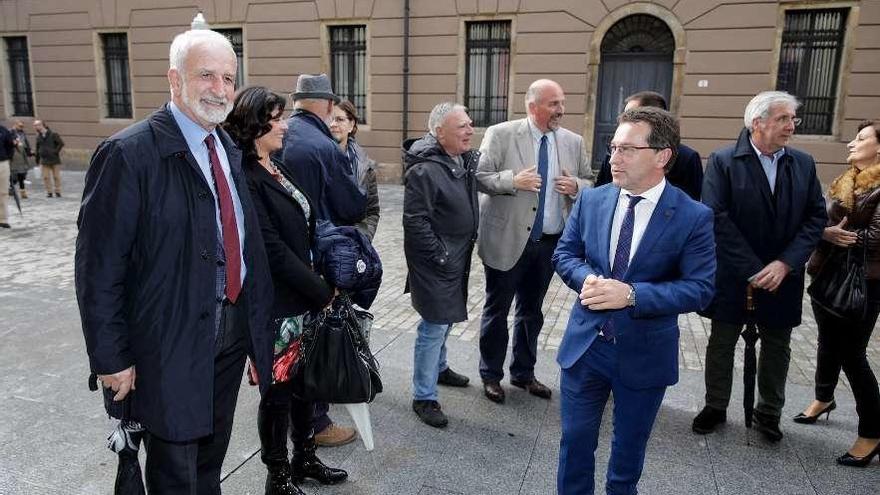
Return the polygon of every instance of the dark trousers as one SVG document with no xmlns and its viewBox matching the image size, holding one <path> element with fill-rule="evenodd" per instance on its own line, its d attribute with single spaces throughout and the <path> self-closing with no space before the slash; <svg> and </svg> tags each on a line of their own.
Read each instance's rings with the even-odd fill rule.
<svg viewBox="0 0 880 495">
<path fill-rule="evenodd" d="M 790 359 L 790 348 L 791 328 L 769 328 L 758 325 L 760 353 L 757 370 L 758 398 L 755 410 L 769 417 L 779 418 L 785 401 L 785 388 Z M 706 391 L 706 405 L 717 410 L 726 410 L 729 403 L 733 378 L 734 353 L 743 325 L 712 320 L 710 338 L 707 346 L 705 379 Z"/>
<path fill-rule="evenodd" d="M 590 347 L 572 367 L 562 370 L 560 385 L 561 396 L 560 403 L 562 432 L 557 480 L 558 495 L 587 495 L 594 494 L 595 456 L 603 413 L 610 394 L 613 394 L 613 431 L 611 451 L 606 478 L 606 493 L 611 494 L 636 494 L 638 482 L 642 473 L 647 443 L 667 387 L 654 387 L 642 389 L 631 389 L 620 381 L 617 345 L 597 337 Z"/>
<path fill-rule="evenodd" d="M 506 356 L 509 337 L 507 319 L 514 297 L 516 297 L 516 310 L 514 322 L 513 359 L 509 369 L 511 378 L 520 381 L 533 379 L 537 350 L 537 343 L 544 319 L 541 307 L 554 272 L 551 259 L 560 235 L 545 236 L 539 241 L 535 242 L 528 240 L 522 254 L 513 268 L 507 271 L 500 271 L 485 265 L 486 295 L 481 324 L 480 349 L 480 375 L 484 381 L 499 381 L 504 376 L 503 367 Z"/>
<path fill-rule="evenodd" d="M 270 468 L 288 463 L 287 435 L 289 430 L 291 439 L 295 445 L 301 445 L 314 436 L 311 426 L 314 410 L 313 404 L 299 399 L 293 395 L 290 381 L 271 385 L 261 400 L 258 412 L 258 430 L 262 449 L 261 460 Z"/>
<path fill-rule="evenodd" d="M 18 184 L 21 191 L 26 189 L 25 185 L 25 181 L 27 176 L 27 172 L 12 172 L 10 181 L 12 185 Z"/>
<path fill-rule="evenodd" d="M 816 384 L 815 388 L 816 400 L 829 402 L 833 400 L 839 374 L 842 369 L 850 383 L 856 403 L 856 408 L 859 418 L 858 435 L 865 438 L 880 439 L 880 392 L 877 380 L 867 360 L 866 349 L 880 311 L 879 301 L 875 300 L 869 306 L 867 318 L 860 322 L 836 317 L 815 304 L 812 305 L 818 329 L 817 367 L 815 375 Z M 878 294 L 879 285 L 874 282 L 874 291 L 869 285 L 869 293 Z"/>
<path fill-rule="evenodd" d="M 314 403 L 314 412 L 312 417 L 311 428 L 315 433 L 319 433 L 328 427 L 332 422 L 328 415 L 329 409 L 329 404 L 324 402 Z"/>
<path fill-rule="evenodd" d="M 233 423 L 234 413 L 249 345 L 249 333 L 247 329 L 247 310 L 242 298 L 238 305 L 223 305 L 218 340 L 214 363 L 213 404 L 213 433 L 206 437 L 190 441 L 180 442 L 167 441 L 147 432 L 144 439 L 146 451 L 145 480 L 148 493 L 152 495 L 219 495 L 221 467 L 229 444 Z"/>
</svg>

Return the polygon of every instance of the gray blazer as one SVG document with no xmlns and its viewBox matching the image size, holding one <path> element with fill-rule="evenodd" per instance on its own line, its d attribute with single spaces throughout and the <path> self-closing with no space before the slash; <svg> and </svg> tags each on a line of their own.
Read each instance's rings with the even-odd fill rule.
<svg viewBox="0 0 880 495">
<path fill-rule="evenodd" d="M 523 251 L 535 218 L 539 195 L 534 192 L 519 191 L 514 188 L 514 175 L 522 170 L 536 165 L 534 147 L 531 137 L 527 118 L 492 125 L 487 129 L 480 148 L 481 156 L 476 176 L 481 194 L 478 254 L 486 265 L 497 270 L 506 271 L 514 267 Z M 556 132 L 556 149 L 558 166 L 577 178 L 578 192 L 593 185 L 593 171 L 581 136 L 566 129 L 560 127 Z M 566 219 L 577 195 L 570 197 L 561 197 L 561 211 Z"/>
</svg>

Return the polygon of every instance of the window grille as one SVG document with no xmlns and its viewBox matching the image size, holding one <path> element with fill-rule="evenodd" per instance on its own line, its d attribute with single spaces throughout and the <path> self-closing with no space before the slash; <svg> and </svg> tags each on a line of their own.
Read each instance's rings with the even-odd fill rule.
<svg viewBox="0 0 880 495">
<path fill-rule="evenodd" d="M 345 25 L 343 26 L 330 26 L 329 31 L 330 75 L 334 92 L 342 98 L 351 101 L 357 111 L 359 123 L 366 124 L 366 25 Z"/>
<path fill-rule="evenodd" d="M 4 38 L 8 60 L 10 79 L 10 91 L 12 114 L 16 116 L 34 116 L 34 110 L 29 61 L 29 56 L 26 37 L 8 37 Z"/>
<path fill-rule="evenodd" d="M 786 13 L 779 60 L 777 88 L 796 96 L 802 103 L 797 115 L 804 120 L 798 132 L 802 134 L 831 135 L 837 99 L 837 88 L 848 9 L 822 9 L 818 10 L 790 10 Z"/>
<path fill-rule="evenodd" d="M 132 118 L 131 84 L 130 80 L 127 35 L 123 33 L 102 33 L 101 37 L 103 50 L 106 85 L 106 114 L 108 118 Z"/>
<path fill-rule="evenodd" d="M 243 87 L 245 83 L 244 54 L 242 29 L 216 29 L 215 31 L 225 36 L 231 43 L 237 59 L 237 67 L 235 87 L 237 90 Z"/>
<path fill-rule="evenodd" d="M 508 116 L 508 103 L 511 25 L 510 21 L 495 21 L 483 22 L 467 22 L 466 32 L 465 89 L 464 99 L 470 115 L 476 127 L 486 127 L 507 120 Z"/>
</svg>

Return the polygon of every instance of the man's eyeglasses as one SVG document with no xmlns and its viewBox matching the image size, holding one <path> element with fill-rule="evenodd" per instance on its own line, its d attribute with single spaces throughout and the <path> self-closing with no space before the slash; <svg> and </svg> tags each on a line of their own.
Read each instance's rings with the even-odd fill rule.
<svg viewBox="0 0 880 495">
<path fill-rule="evenodd" d="M 796 117 L 793 118 L 787 115 L 779 117 L 775 119 L 777 123 L 784 125 L 788 125 L 789 123 L 793 123 L 795 127 L 799 127 L 802 122 L 802 118 Z"/>
<path fill-rule="evenodd" d="M 628 145 L 619 145 L 609 144 L 607 148 L 609 155 L 614 155 L 616 152 L 627 158 L 634 156 L 637 151 L 647 149 L 657 150 L 661 150 L 665 147 L 640 146 Z"/>
</svg>

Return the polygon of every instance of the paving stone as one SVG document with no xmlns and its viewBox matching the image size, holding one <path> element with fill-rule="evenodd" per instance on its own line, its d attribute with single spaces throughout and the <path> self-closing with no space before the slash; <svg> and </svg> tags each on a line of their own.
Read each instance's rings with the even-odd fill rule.
<svg viewBox="0 0 880 495">
<path fill-rule="evenodd" d="M 383 185 L 380 189 L 383 212 L 375 242 L 384 264 L 385 281 L 371 310 L 375 316 L 371 345 L 381 364 L 384 390 L 370 406 L 376 449 L 367 453 L 361 442 L 317 451 L 324 462 L 349 470 L 349 481 L 331 488 L 305 483 L 306 493 L 407 495 L 490 494 L 554 494 L 560 434 L 559 399 L 559 369 L 554 359 L 576 294 L 554 277 L 544 303 L 545 327 L 540 336 L 536 376 L 555 391 L 550 401 L 534 397 L 502 380 L 508 397 L 504 405 L 493 404 L 483 396 L 479 374 L 479 327 L 485 289 L 481 261 L 474 256 L 468 296 L 469 321 L 455 325 L 448 343 L 450 366 L 472 379 L 467 388 L 440 387 L 440 401 L 451 422 L 441 431 L 422 424 L 411 410 L 412 352 L 418 318 L 403 290 L 406 269 L 402 249 L 402 187 Z M 44 198 L 38 182 L 30 199 L 24 201 L 24 216 L 11 215 L 12 229 L 0 231 L 0 317 L 0 451 L 0 493 L 6 495 L 109 494 L 115 474 L 116 456 L 106 449 L 106 436 L 115 424 L 104 416 L 100 395 L 86 390 L 88 368 L 73 287 L 73 258 L 78 204 L 84 173 L 65 172 L 65 198 Z M 741 370 L 742 344 L 736 350 L 736 376 L 727 424 L 712 435 L 692 434 L 689 424 L 704 402 L 703 369 L 710 322 L 694 313 L 680 316 L 680 383 L 668 390 L 648 446 L 640 492 L 648 494 L 874 494 L 880 484 L 880 471 L 875 464 L 864 470 L 836 466 L 833 459 L 845 451 L 856 436 L 857 420 L 853 398 L 844 378 L 837 390 L 838 409 L 815 425 L 798 425 L 789 420 L 811 401 L 817 329 L 806 298 L 804 321 L 792 334 L 792 360 L 782 425 L 786 438 L 778 445 L 769 444 L 743 426 Z M 223 468 L 224 494 L 262 494 L 265 477 L 256 433 L 257 391 L 243 382 L 228 455 Z M 596 483 L 598 493 L 604 485 L 612 433 L 610 403 L 606 409 L 597 450 Z M 875 332 L 867 353 L 874 369 L 880 368 L 880 338 Z M 329 414 L 339 424 L 352 425 L 344 407 L 333 405 Z"/>
</svg>

